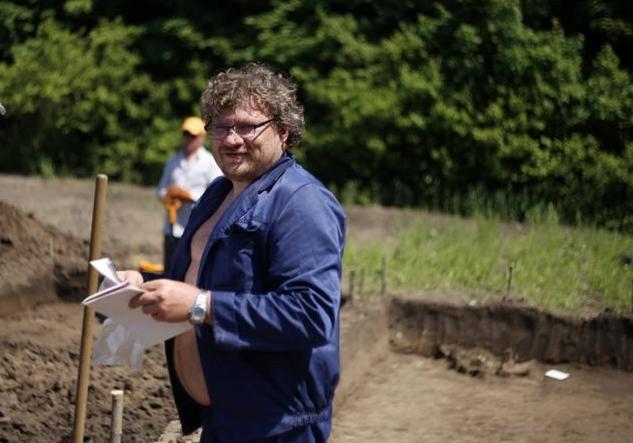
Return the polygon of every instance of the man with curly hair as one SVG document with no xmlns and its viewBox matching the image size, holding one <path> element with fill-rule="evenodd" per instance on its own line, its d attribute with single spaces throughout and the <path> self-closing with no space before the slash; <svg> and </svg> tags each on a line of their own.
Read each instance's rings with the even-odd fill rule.
<svg viewBox="0 0 633 443">
<path fill-rule="evenodd" d="M 212 152 L 225 177 L 213 182 L 193 210 L 169 271 L 162 279 L 143 282 L 141 274 L 126 270 L 125 277 L 147 291 L 132 301 L 130 307 L 139 307 L 158 321 L 191 321 L 195 328 L 165 343 L 169 370 L 183 432 L 189 433 L 202 426 L 201 442 L 324 442 L 330 434 L 334 391 L 339 379 L 339 320 L 341 265 L 345 233 L 345 214 L 334 196 L 314 177 L 297 163 L 289 150 L 300 144 L 304 125 L 303 110 L 296 98 L 296 86 L 292 81 L 259 64 L 252 64 L 218 73 L 211 81 L 201 97 L 202 115 L 212 141 Z"/>
</svg>

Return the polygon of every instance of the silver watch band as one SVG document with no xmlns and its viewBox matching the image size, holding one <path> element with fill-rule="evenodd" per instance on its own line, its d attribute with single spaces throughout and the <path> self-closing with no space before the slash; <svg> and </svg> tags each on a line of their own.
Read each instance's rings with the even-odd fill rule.
<svg viewBox="0 0 633 443">
<path fill-rule="evenodd" d="M 207 312 L 207 299 L 211 291 L 205 290 L 199 291 L 199 293 L 190 309 L 189 314 L 189 320 L 192 324 L 197 325 L 203 324 L 206 318 Z"/>
</svg>

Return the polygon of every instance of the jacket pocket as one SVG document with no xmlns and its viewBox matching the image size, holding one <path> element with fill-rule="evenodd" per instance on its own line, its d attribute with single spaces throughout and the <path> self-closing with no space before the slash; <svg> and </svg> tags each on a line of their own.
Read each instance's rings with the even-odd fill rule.
<svg viewBox="0 0 633 443">
<path fill-rule="evenodd" d="M 242 217 L 228 229 L 226 235 L 219 240 L 214 255 L 214 261 L 221 266 L 214 269 L 221 269 L 215 280 L 216 282 L 215 288 L 237 292 L 252 292 L 265 265 L 266 258 L 264 243 L 266 224 L 250 217 Z"/>
</svg>

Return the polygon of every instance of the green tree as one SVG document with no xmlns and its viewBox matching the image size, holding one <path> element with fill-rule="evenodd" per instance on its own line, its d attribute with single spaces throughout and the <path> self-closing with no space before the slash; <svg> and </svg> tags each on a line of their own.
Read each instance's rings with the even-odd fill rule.
<svg viewBox="0 0 633 443">
<path fill-rule="evenodd" d="M 197 112 L 197 101 L 208 77 L 221 68 L 259 60 L 295 77 L 306 111 L 307 135 L 297 155 L 314 173 L 350 201 L 428 207 L 467 213 L 474 208 L 473 197 L 508 216 L 521 218 L 535 205 L 554 205 L 565 221 L 583 219 L 622 229 L 633 229 L 632 137 L 633 111 L 631 61 L 633 9 L 623 0 L 536 0 L 448 0 L 444 2 L 340 0 L 239 0 L 210 6 L 194 0 L 178 2 L 74 0 L 64 2 L 15 0 L 0 2 L 0 99 L 9 110 L 8 117 L 0 119 L 0 169 L 13 172 L 89 175 L 100 170 L 120 179 L 154 184 L 164 161 L 179 143 L 178 125 L 183 116 Z"/>
<path fill-rule="evenodd" d="M 31 173 L 88 175 L 100 171 L 125 180 L 138 180 L 142 171 L 138 169 L 152 131 L 160 128 L 161 120 L 161 87 L 153 84 L 147 76 L 136 73 L 139 57 L 127 49 L 129 43 L 140 30 L 114 22 L 103 22 L 84 37 L 64 30 L 50 17 L 42 21 L 35 36 L 12 48 L 12 64 L 0 64 L 0 95 L 9 112 L 0 134 L 0 144 L 9 148 L 0 151 L 2 168 L 7 171 L 22 171 Z"/>
</svg>

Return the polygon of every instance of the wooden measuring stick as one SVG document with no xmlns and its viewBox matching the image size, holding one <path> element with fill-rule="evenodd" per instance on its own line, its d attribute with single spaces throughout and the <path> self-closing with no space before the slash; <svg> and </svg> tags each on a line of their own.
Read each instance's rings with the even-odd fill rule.
<svg viewBox="0 0 633 443">
<path fill-rule="evenodd" d="M 73 443 L 83 443 L 89 380 L 90 365 L 94 334 L 94 311 L 85 305 L 83 312 L 83 317 L 79 365 L 75 403 L 75 411 L 73 429 Z M 104 215 L 105 211 L 108 179 L 106 175 L 100 174 L 96 177 L 89 255 L 89 261 L 100 258 Z M 88 294 L 96 293 L 98 282 L 98 272 L 88 264 Z"/>
</svg>

